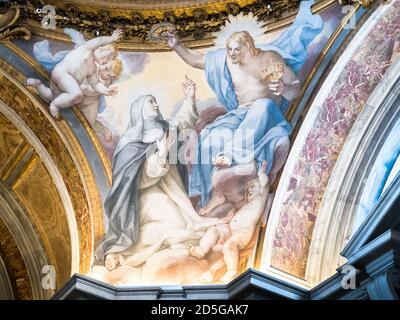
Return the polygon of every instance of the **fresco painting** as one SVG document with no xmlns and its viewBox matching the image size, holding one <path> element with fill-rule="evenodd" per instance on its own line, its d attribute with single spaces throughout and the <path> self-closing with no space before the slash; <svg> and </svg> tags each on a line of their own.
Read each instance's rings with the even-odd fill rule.
<svg viewBox="0 0 400 320">
<path fill-rule="evenodd" d="M 157 41 L 165 41 L 171 50 L 167 52 L 130 52 L 117 49 L 124 30 L 110 30 L 110 35 L 88 39 L 72 28 L 63 31 L 73 39 L 74 47 L 34 37 L 22 45 L 51 75 L 49 83 L 30 77 L 25 84 L 37 92 L 48 105 L 50 114 L 59 121 L 64 109 L 78 106 L 102 144 L 112 164 L 112 185 L 104 201 L 105 235 L 96 245 L 90 276 L 112 284 L 149 284 L 226 283 L 253 264 L 261 222 L 266 221 L 272 200 L 271 189 L 287 159 L 293 127 L 286 117 L 291 102 L 299 97 L 303 83 L 310 69 L 339 22 L 340 13 L 335 6 L 319 14 L 311 14 L 312 1 L 302 1 L 296 20 L 285 29 L 270 34 L 251 14 L 232 17 L 215 36 L 215 44 L 212 48 L 188 49 L 168 24 L 154 27 L 148 36 Z M 341 139 L 348 126 L 339 128 L 335 139 Z M 321 175 L 329 176 L 329 170 L 321 167 Z M 289 236 L 294 230 L 284 230 Z"/>
</svg>

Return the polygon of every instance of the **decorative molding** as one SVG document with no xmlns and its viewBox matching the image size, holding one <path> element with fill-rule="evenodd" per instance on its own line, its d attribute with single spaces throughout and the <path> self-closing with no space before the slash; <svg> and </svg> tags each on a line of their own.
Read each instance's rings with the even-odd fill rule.
<svg viewBox="0 0 400 320">
<path fill-rule="evenodd" d="M 338 0 L 339 3 L 345 5 L 359 4 L 363 6 L 364 8 L 368 8 L 377 0 Z M 385 0 L 384 2 L 386 2 Z"/>
<path fill-rule="evenodd" d="M 62 199 L 56 186 L 46 167 L 36 153 L 29 164 L 15 181 L 11 188 L 18 200 L 25 209 L 43 243 L 51 262 L 50 265 L 54 266 L 57 275 L 56 279 L 56 283 L 58 287 L 71 275 L 72 250 L 71 245 L 72 243 L 71 238 L 75 232 L 69 229 L 67 214 Z M 41 186 L 37 188 L 31 186 Z M 40 281 L 35 285 L 40 285 Z"/>
<path fill-rule="evenodd" d="M 391 130 L 394 124 L 400 117 L 400 111 L 398 107 L 400 102 L 400 59 L 387 72 L 373 93 L 356 121 L 339 157 L 332 175 L 333 179 L 328 184 L 313 234 L 307 266 L 307 278 L 314 286 L 334 273 L 341 260 L 340 253 L 347 240 L 352 236 L 353 223 L 364 187 L 364 181 L 368 178 L 375 160 L 380 151 L 381 145 Z"/>
<path fill-rule="evenodd" d="M 295 127 L 291 139 L 293 142 L 296 137 L 299 129 L 302 124 L 303 120 L 306 116 L 315 95 L 319 90 L 326 78 L 327 73 L 333 64 L 343 52 L 347 44 L 353 37 L 351 30 L 345 29 L 345 24 L 355 18 L 358 28 L 363 24 L 363 20 L 368 16 L 370 12 L 365 12 L 360 5 L 356 4 L 343 20 L 329 39 L 322 52 L 318 57 L 304 82 L 300 96 L 292 102 L 287 112 L 286 117 Z M 256 260 L 258 262 L 255 266 L 258 270 L 262 265 L 263 245 L 259 239 Z M 272 191 L 276 191 L 280 181 L 280 175 L 272 187 Z M 266 229 L 264 226 L 261 231 L 263 236 L 260 239 L 265 239 Z M 287 274 L 281 273 L 284 278 Z M 273 271 L 279 273 L 279 269 Z M 328 6 L 333 4 L 329 2 Z"/>
<path fill-rule="evenodd" d="M 115 9 L 110 10 L 102 9 L 87 5 L 73 5 L 59 1 L 49 1 L 45 4 L 57 6 L 55 20 L 58 28 L 74 28 L 84 32 L 88 38 L 107 34 L 109 30 L 123 28 L 125 35 L 125 40 L 134 39 L 140 42 L 144 41 L 152 25 L 162 22 L 168 22 L 175 25 L 179 35 L 184 39 L 201 40 L 218 30 L 225 22 L 230 14 L 236 15 L 241 12 L 247 13 L 251 12 L 262 21 L 276 20 L 298 8 L 300 0 L 292 1 L 276 0 L 271 2 L 242 0 L 237 2 L 221 2 L 219 6 L 210 5 L 189 10 L 175 9 L 165 10 L 147 10 L 135 11 L 127 10 L 119 11 Z M 29 2 L 17 0 L 16 2 L 21 6 L 21 17 L 40 23 L 46 14 L 38 13 L 38 8 L 43 8 L 41 0 L 30 0 Z"/>
<path fill-rule="evenodd" d="M 29 30 L 26 26 L 17 24 L 17 22 L 20 16 L 20 10 L 18 5 L 11 5 L 8 9 L 0 11 L 0 41 L 9 40 L 16 38 L 23 40 L 29 40 L 31 36 L 31 32 Z"/>
<path fill-rule="evenodd" d="M 272 276 L 250 269 L 227 285 L 182 286 L 116 287 L 84 276 L 74 275 L 67 284 L 53 296 L 53 300 L 86 299 L 129 300 L 155 300 L 174 299 L 197 300 L 205 299 L 210 300 L 214 299 L 225 300 L 235 299 L 294 300 L 347 300 L 392 299 L 396 298 L 394 289 L 398 289 L 399 281 L 398 264 L 399 260 L 400 234 L 392 229 L 388 231 L 363 248 L 350 259 L 348 265 L 354 266 L 359 270 L 356 274 L 356 288 L 347 290 L 342 286 L 343 279 L 342 270 L 346 265 L 339 268 L 337 273 L 314 288 L 307 290 L 297 287 Z M 370 269 L 372 265 L 379 266 L 379 269 Z"/>
<path fill-rule="evenodd" d="M 0 98 L 3 103 L 0 103 L 2 113 L 13 122 L 14 122 L 41 157 L 58 190 L 66 210 L 69 227 L 71 233 L 72 263 L 72 273 L 80 271 L 85 272 L 89 269 L 92 249 L 92 226 L 90 222 L 89 206 L 86 198 L 84 188 L 77 167 L 79 163 L 75 164 L 66 145 L 66 140 L 55 122 L 42 108 L 36 99 L 30 94 L 28 90 L 21 85 L 6 72 L 0 68 L 0 87 L 2 87 Z"/>
<path fill-rule="evenodd" d="M 377 276 L 371 281 L 368 284 L 368 293 L 372 300 L 399 300 L 400 297 L 397 295 L 396 290 L 394 283 L 397 283 L 400 271 L 399 269 L 391 269 L 383 272 Z"/>
<path fill-rule="evenodd" d="M 10 278 L 3 260 L 1 256 L 0 257 L 0 300 L 14 300 L 14 294 Z"/>
<path fill-rule="evenodd" d="M 361 248 L 352 256 L 348 259 L 348 264 L 365 270 L 369 277 L 367 281 L 367 288 L 370 298 L 374 300 L 398 300 L 400 297 L 396 294 L 396 289 L 399 289 L 400 259 L 400 233 L 394 230 L 390 229 L 381 235 Z"/>
<path fill-rule="evenodd" d="M 137 10 L 119 9 L 115 6 L 108 8 L 103 8 L 94 5 L 84 4 L 78 6 L 74 3 L 48 0 L 46 4 L 57 6 L 55 19 L 57 25 L 56 29 L 43 29 L 41 24 L 44 14 L 39 12 L 45 3 L 40 0 L 32 0 L 28 1 L 17 0 L 13 2 L 20 5 L 22 19 L 27 23 L 34 34 L 55 40 L 71 43 L 71 39 L 63 33 L 63 28 L 68 27 L 76 29 L 83 32 L 87 38 L 108 34 L 112 29 L 121 28 L 125 31 L 124 40 L 117 45 L 121 50 L 150 51 L 170 50 L 165 43 L 153 43 L 146 41 L 147 34 L 153 25 L 162 22 L 169 22 L 175 25 L 183 41 L 189 48 L 213 46 L 212 33 L 219 30 L 228 18 L 228 14 L 235 15 L 241 12 L 246 13 L 252 12 L 261 21 L 265 21 L 269 33 L 290 25 L 293 22 L 301 0 L 292 1 L 278 0 L 273 1 L 251 0 L 237 0 L 236 2 L 218 1 L 218 5 L 215 3 L 201 4 L 195 7 L 177 7 L 157 10 L 151 9 Z M 317 0 L 313 8 L 313 12 L 318 12 L 328 6 L 337 2 L 337 0 Z"/>
<path fill-rule="evenodd" d="M 29 215 L 20 207 L 19 203 L 15 200 L 16 196 L 4 186 L 0 183 L 0 217 L 9 230 L 13 237 L 24 260 L 30 280 L 32 291 L 33 299 L 48 299 L 54 294 L 54 290 L 44 290 L 42 287 L 42 267 L 46 265 L 51 265 L 45 248 L 43 248 L 42 243 L 37 234 L 37 232 L 32 225 L 32 221 L 28 217 Z"/>
<path fill-rule="evenodd" d="M 103 206 L 96 180 L 88 158 L 82 148 L 82 142 L 78 141 L 70 126 L 70 122 L 61 121 L 56 123 L 51 117 L 44 102 L 22 85 L 25 78 L 15 67 L 0 59 L 0 74 L 4 74 L 1 86 L 11 85 L 6 79 L 10 80 L 15 86 L 3 91 L 2 96 L 10 96 L 11 92 L 16 91 L 15 95 L 18 99 L 10 100 L 9 104 L 35 132 L 37 136 L 46 147 L 49 157 L 54 161 L 53 166 L 60 170 L 63 180 L 62 185 L 68 184 L 73 208 L 68 208 L 75 211 L 73 215 L 77 222 L 68 221 L 75 225 L 79 233 L 80 255 L 73 254 L 74 259 L 80 260 L 80 271 L 73 268 L 73 272 L 88 273 L 92 257 L 94 242 L 104 235 Z M 27 101 L 24 106 L 27 110 L 21 110 L 22 106 L 16 102 Z M 45 164 L 49 171 L 53 171 Z M 101 160 L 96 163 L 101 165 Z M 19 90 L 23 93 L 21 97 Z"/>
<path fill-rule="evenodd" d="M 7 227 L 0 217 L 0 254 L 8 273 L 11 284 L 13 288 L 14 294 L 14 299 L 27 300 L 32 300 L 33 298 L 31 283 L 28 272 L 27 267 L 15 240 Z"/>
<path fill-rule="evenodd" d="M 349 241 L 341 254 L 345 257 L 353 256 L 357 251 L 375 236 L 379 235 L 390 226 L 396 226 L 400 225 L 400 216 L 398 213 L 398 209 L 400 206 L 400 173 L 398 173 L 396 177 L 381 198 L 378 203 Z"/>
<path fill-rule="evenodd" d="M 399 2 L 395 1 L 387 6 L 377 6 L 368 20 L 362 27 L 330 73 L 321 89 L 315 98 L 293 146 L 283 172 L 281 180 L 277 190 L 267 229 L 266 247 L 263 260 L 264 266 L 263 270 L 270 266 L 281 270 L 283 274 L 291 274 L 301 279 L 305 277 L 310 243 L 313 236 L 314 226 L 325 194 L 325 190 L 345 141 L 358 115 L 366 104 L 369 96 L 375 88 L 388 65 L 386 59 L 391 53 L 391 47 L 382 46 L 383 37 L 387 42 L 391 39 L 378 32 L 377 25 L 382 26 L 399 15 Z M 358 71 L 371 66 L 365 61 L 366 56 L 371 56 L 373 52 L 379 66 L 371 76 L 366 77 L 366 73 Z M 359 72 L 360 77 L 351 77 Z M 363 87 L 355 86 L 363 82 Z M 349 83 L 349 76 L 353 81 Z"/>
<path fill-rule="evenodd" d="M 352 256 L 348 258 L 347 264 L 353 266 L 358 269 L 364 269 L 369 275 L 374 276 L 390 268 L 394 267 L 398 264 L 400 256 L 399 257 L 400 247 L 400 233 L 392 229 L 387 229 L 386 231 L 376 238 L 356 251 Z"/>
<path fill-rule="evenodd" d="M 23 142 L 18 148 L 11 159 L 10 158 L 8 162 L 2 171 L 0 175 L 0 179 L 6 182 L 6 184 L 10 186 L 16 178 L 11 178 L 11 176 L 15 176 L 15 172 L 20 172 L 27 163 L 31 157 L 32 153 L 32 150 L 27 142 Z M 21 161 L 23 165 L 21 167 Z"/>
<path fill-rule="evenodd" d="M 86 277 L 79 275 L 74 275 L 67 284 L 56 293 L 52 299 L 56 300 L 73 299 L 84 297 L 112 300 L 116 299 L 120 300 L 157 299 L 177 299 L 198 300 L 205 299 L 209 300 L 218 299 L 245 299 L 251 297 L 256 297 L 264 299 L 274 299 L 307 300 L 308 296 L 306 291 L 290 284 L 284 282 L 252 269 L 250 269 L 227 285 L 209 285 L 187 286 L 167 286 L 159 287 L 155 286 L 143 287 L 117 287 Z"/>
<path fill-rule="evenodd" d="M 1 45 L 8 49 L 13 53 L 24 61 L 30 68 L 34 70 L 41 79 L 49 81 L 50 77 L 50 76 L 47 70 L 32 56 L 22 49 L 12 41 L 6 41 L 2 43 L 1 44 Z"/>
</svg>

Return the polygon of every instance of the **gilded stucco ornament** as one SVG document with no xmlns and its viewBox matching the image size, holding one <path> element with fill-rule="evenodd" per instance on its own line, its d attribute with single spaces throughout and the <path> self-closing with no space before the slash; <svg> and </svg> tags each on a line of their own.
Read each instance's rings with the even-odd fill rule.
<svg viewBox="0 0 400 320">
<path fill-rule="evenodd" d="M 338 0 L 339 4 L 346 5 L 348 5 L 357 4 L 357 3 L 361 5 L 365 8 L 369 8 L 374 1 L 375 0 Z M 390 2 L 388 1 L 382 1 L 385 3 Z"/>
<path fill-rule="evenodd" d="M 18 6 L 11 6 L 11 7 L 0 13 L 0 41 L 5 40 L 10 40 L 16 38 L 25 40 L 29 40 L 31 36 L 30 32 L 25 26 L 17 24 L 20 14 L 20 10 Z"/>
<path fill-rule="evenodd" d="M 56 6 L 56 14 L 55 18 L 57 29 L 53 32 L 58 34 L 62 28 L 73 28 L 79 31 L 84 31 L 87 36 L 93 36 L 104 35 L 109 30 L 124 28 L 124 41 L 134 43 L 146 43 L 146 36 L 154 24 L 165 22 L 174 24 L 180 37 L 189 41 L 211 39 L 212 33 L 218 31 L 225 23 L 229 15 L 235 15 L 241 13 L 247 14 L 251 12 L 261 21 L 267 22 L 276 21 L 288 14 L 292 13 L 298 8 L 300 0 L 292 1 L 278 0 L 274 1 L 248 0 L 238 0 L 229 2 L 222 1 L 209 3 L 202 3 L 195 6 L 179 7 L 147 9 L 136 8 L 135 10 L 121 9 L 112 9 L 84 4 L 80 5 L 76 3 L 66 4 L 56 1 L 47 1 L 47 4 Z M 43 5 L 43 1 L 37 0 L 27 1 L 17 0 L 13 3 L 20 5 L 21 15 L 33 28 L 38 28 L 46 12 L 39 10 Z"/>
</svg>

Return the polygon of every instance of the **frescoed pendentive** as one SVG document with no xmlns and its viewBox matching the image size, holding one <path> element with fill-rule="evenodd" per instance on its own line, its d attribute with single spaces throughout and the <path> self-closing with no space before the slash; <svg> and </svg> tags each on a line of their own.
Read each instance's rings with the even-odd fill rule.
<svg viewBox="0 0 400 320">
<path fill-rule="evenodd" d="M 125 52 L 118 50 L 118 43 L 123 35 L 123 30 L 110 30 L 110 35 L 87 40 L 80 32 L 72 29 L 63 30 L 73 39 L 74 46 L 34 37 L 27 43 L 17 43 L 51 73 L 49 84 L 35 78 L 28 78 L 25 84 L 35 90 L 48 104 L 49 113 L 56 119 L 61 118 L 63 109 L 78 106 L 104 147 L 112 163 L 112 185 L 104 202 L 106 234 L 96 245 L 90 276 L 112 284 L 193 283 L 207 283 L 228 282 L 253 263 L 260 223 L 266 220 L 272 199 L 270 190 L 285 162 L 289 151 L 292 126 L 285 117 L 291 102 L 298 97 L 308 72 L 338 23 L 340 14 L 334 6 L 318 14 L 311 14 L 312 1 L 303 1 L 294 23 L 284 30 L 266 34 L 262 23 L 250 14 L 231 17 L 216 37 L 214 48 L 192 50 L 183 45 L 172 27 L 167 24 L 157 25 L 150 31 L 149 39 L 166 42 L 171 50 L 167 52 Z"/>
</svg>

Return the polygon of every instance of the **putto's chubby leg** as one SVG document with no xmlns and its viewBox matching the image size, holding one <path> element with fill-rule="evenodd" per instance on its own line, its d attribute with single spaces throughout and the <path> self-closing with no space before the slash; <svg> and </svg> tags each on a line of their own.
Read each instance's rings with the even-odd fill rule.
<svg viewBox="0 0 400 320">
<path fill-rule="evenodd" d="M 71 107 L 76 104 L 78 104 L 82 101 L 84 97 L 82 92 L 76 80 L 72 76 L 67 73 L 62 74 L 58 73 L 52 73 L 52 79 L 57 86 L 64 92 L 56 97 L 50 104 L 49 108 L 51 113 L 53 117 L 59 117 L 59 108 L 66 108 Z"/>
<path fill-rule="evenodd" d="M 199 246 L 193 246 L 189 247 L 189 254 L 199 259 L 201 259 L 205 257 L 209 252 L 212 248 L 212 247 L 216 245 L 220 237 L 220 233 L 217 228 L 210 228 L 212 229 L 208 229 L 206 233 L 202 238 L 200 242 Z"/>
<path fill-rule="evenodd" d="M 236 240 L 239 240 L 237 235 L 236 235 L 232 237 L 223 245 L 223 254 L 225 263 L 227 267 L 227 271 L 221 279 L 222 283 L 226 283 L 230 281 L 234 278 L 238 271 L 239 253 L 239 246 Z"/>
<path fill-rule="evenodd" d="M 25 81 L 25 85 L 27 86 L 31 86 L 37 89 L 38 92 L 41 98 L 47 102 L 49 102 L 53 100 L 54 98 L 54 92 L 48 87 L 43 84 L 41 80 L 33 78 L 27 78 Z"/>
<path fill-rule="evenodd" d="M 212 196 L 208 204 L 204 207 L 199 210 L 199 215 L 202 216 L 206 216 L 214 209 L 220 205 L 224 203 L 225 203 L 226 199 L 225 195 L 214 190 L 212 192 Z"/>
<path fill-rule="evenodd" d="M 42 84 L 41 80 L 34 78 L 28 78 L 24 81 L 24 85 L 29 86 L 35 87 L 36 88 L 41 84 Z"/>
</svg>

